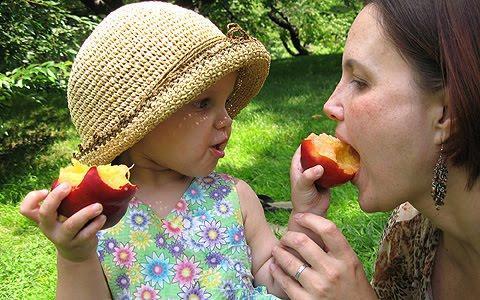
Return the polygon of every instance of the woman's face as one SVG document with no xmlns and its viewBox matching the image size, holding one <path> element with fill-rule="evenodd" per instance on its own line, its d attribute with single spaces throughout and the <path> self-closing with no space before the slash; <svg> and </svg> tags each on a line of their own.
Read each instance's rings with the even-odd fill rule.
<svg viewBox="0 0 480 300">
<path fill-rule="evenodd" d="M 351 27 L 345 47 L 342 64 L 342 77 L 335 90 L 324 106 L 325 113 L 338 122 L 336 130 L 337 137 L 352 145 L 359 153 L 361 160 L 360 169 L 352 182 L 359 188 L 359 201 L 362 209 L 369 212 L 390 210 L 406 201 L 414 202 L 429 198 L 431 179 L 437 148 L 434 142 L 435 124 L 438 113 L 438 97 L 421 92 L 414 80 L 415 73 L 384 35 L 382 27 L 378 22 L 379 15 L 375 7 L 368 5 L 360 13 Z"/>
</svg>

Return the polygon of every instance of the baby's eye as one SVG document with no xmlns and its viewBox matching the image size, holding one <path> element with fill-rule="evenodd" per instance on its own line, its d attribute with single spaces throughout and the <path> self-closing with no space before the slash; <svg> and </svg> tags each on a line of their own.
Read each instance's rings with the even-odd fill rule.
<svg viewBox="0 0 480 300">
<path fill-rule="evenodd" d="M 195 108 L 200 109 L 204 109 L 209 107 L 210 105 L 211 100 L 208 98 L 200 100 L 197 101 L 194 101 L 192 104 Z"/>
</svg>

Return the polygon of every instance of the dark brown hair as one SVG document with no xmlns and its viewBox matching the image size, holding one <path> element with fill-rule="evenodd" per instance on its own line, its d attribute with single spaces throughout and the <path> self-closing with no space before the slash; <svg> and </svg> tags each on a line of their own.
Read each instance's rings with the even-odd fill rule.
<svg viewBox="0 0 480 300">
<path fill-rule="evenodd" d="M 399 52 L 417 73 L 416 82 L 421 89 L 431 92 L 443 90 L 449 102 L 449 115 L 452 121 L 451 135 L 444 145 L 445 154 L 454 165 L 464 167 L 468 173 L 467 189 L 471 189 L 480 175 L 480 0 L 367 0 L 365 4 L 374 4 L 380 13 L 380 22 L 387 36 L 397 48 Z"/>
</svg>

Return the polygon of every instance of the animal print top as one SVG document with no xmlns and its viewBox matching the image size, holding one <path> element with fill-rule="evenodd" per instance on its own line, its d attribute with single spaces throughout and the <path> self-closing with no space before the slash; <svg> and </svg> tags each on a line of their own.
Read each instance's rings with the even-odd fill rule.
<svg viewBox="0 0 480 300">
<path fill-rule="evenodd" d="M 416 209 L 407 202 L 395 209 L 390 218 L 384 231 L 375 267 L 375 271 L 372 280 L 372 285 L 380 299 L 432 299 L 431 284 L 431 277 L 435 255 L 441 231 L 434 227 L 428 219 L 420 214 Z"/>
</svg>

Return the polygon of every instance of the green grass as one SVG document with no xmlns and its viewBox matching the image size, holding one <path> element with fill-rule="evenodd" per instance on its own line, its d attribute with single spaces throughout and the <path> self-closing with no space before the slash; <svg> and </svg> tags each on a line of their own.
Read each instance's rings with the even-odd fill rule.
<svg viewBox="0 0 480 300">
<path fill-rule="evenodd" d="M 218 169 L 231 174 L 248 182 L 257 193 L 269 195 L 276 201 L 285 201 L 289 199 L 289 171 L 290 159 L 301 140 L 311 132 L 334 132 L 335 123 L 324 117 L 311 118 L 315 115 L 322 115 L 322 107 L 340 77 L 341 55 L 326 55 L 277 60 L 272 63 L 271 72 L 264 88 L 259 95 L 236 119 L 233 126 L 232 138 Z M 26 128 L 36 122 L 42 124 L 42 134 L 50 132 L 41 143 L 30 142 L 10 153 L 0 152 L 0 284 L 0 299 L 52 299 L 54 295 L 56 275 L 55 268 L 55 249 L 34 224 L 23 218 L 18 212 L 18 205 L 24 195 L 32 189 L 48 188 L 53 178 L 57 176 L 59 168 L 67 163 L 78 142 L 76 134 L 66 118 L 67 109 L 65 101 L 56 101 L 40 116 L 17 112 L 18 117 L 13 118 L 13 126 Z M 363 263 L 370 278 L 380 235 L 386 220 L 387 214 L 365 214 L 358 208 L 356 188 L 348 184 L 333 190 L 329 216 L 343 232 Z M 266 213 L 269 222 L 281 225 L 287 224 L 289 214 L 284 210 Z"/>
</svg>

